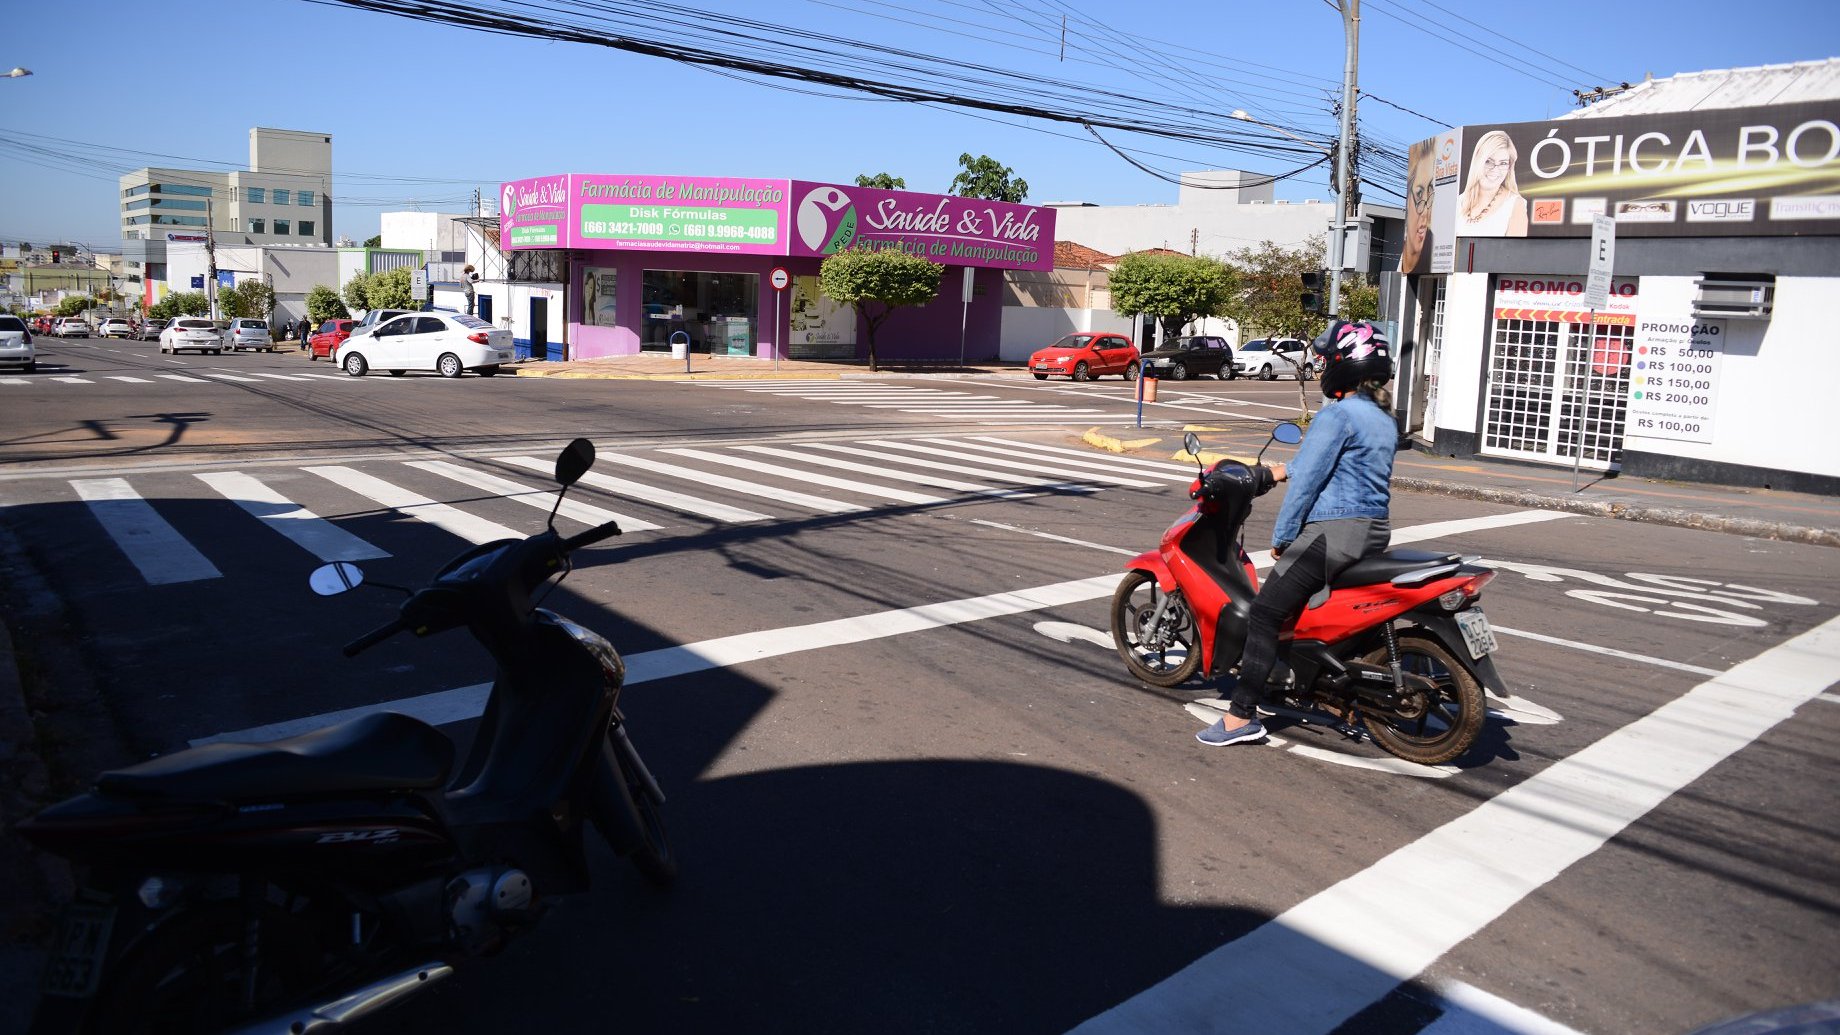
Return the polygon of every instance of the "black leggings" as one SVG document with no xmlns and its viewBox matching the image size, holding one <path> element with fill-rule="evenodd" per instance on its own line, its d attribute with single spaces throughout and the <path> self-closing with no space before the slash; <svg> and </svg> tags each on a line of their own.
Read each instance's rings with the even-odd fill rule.
<svg viewBox="0 0 1840 1035">
<path fill-rule="evenodd" d="M 1229 710 L 1233 715 L 1246 719 L 1257 718 L 1256 707 L 1264 695 L 1265 685 L 1276 662 L 1279 634 L 1284 625 L 1300 614 L 1308 601 L 1325 583 L 1328 536 L 1315 535 L 1304 552 L 1296 557 L 1281 575 L 1265 581 L 1250 608 L 1245 645 L 1239 667 L 1237 684 L 1232 691 Z"/>
</svg>

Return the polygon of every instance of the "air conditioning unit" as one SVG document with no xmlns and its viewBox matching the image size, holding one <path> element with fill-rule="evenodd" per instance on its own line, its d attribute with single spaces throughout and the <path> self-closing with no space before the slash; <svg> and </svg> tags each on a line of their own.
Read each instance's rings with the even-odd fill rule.
<svg viewBox="0 0 1840 1035">
<path fill-rule="evenodd" d="M 1698 280 L 1693 306 L 1693 315 L 1697 318 L 1770 319 L 1773 305 L 1774 275 L 1742 275 L 1706 274 Z"/>
</svg>

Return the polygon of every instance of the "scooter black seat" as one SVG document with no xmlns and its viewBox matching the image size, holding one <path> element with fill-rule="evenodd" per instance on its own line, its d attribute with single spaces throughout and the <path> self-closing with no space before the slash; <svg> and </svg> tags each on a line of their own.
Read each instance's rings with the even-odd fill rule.
<svg viewBox="0 0 1840 1035">
<path fill-rule="evenodd" d="M 100 774 L 96 789 L 105 794 L 125 797 L 217 801 L 243 801 L 352 792 L 437 788 L 446 781 L 455 753 L 450 740 L 425 722 L 395 712 L 381 712 L 286 739 L 257 743 L 214 743 L 182 751 L 130 767 Z"/>
<path fill-rule="evenodd" d="M 1411 550 L 1393 550 L 1361 559 L 1342 571 L 1333 581 L 1333 588 L 1351 588 L 1357 586 L 1389 583 L 1400 576 L 1449 564 L 1461 563 L 1461 555 Z"/>
</svg>

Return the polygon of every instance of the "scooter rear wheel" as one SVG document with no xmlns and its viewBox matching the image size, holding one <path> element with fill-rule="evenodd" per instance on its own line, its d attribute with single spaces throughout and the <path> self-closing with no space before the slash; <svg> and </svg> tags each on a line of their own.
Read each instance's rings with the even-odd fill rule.
<svg viewBox="0 0 1840 1035">
<path fill-rule="evenodd" d="M 1192 679 L 1202 664 L 1197 622 L 1180 588 L 1165 595 L 1153 576 L 1139 570 L 1127 573 L 1114 594 L 1112 605 L 1112 632 L 1117 651 L 1135 677 L 1158 687 L 1174 687 Z M 1167 600 L 1160 620 L 1156 610 Z"/>
<path fill-rule="evenodd" d="M 1385 710 L 1369 706 L 1361 709 L 1374 741 L 1385 750 L 1405 760 L 1432 766 L 1457 758 L 1472 746 L 1483 725 L 1486 705 L 1479 680 L 1433 636 L 1403 629 L 1398 636 L 1401 665 L 1411 687 L 1413 675 L 1429 681 L 1434 687 L 1412 695 L 1404 709 Z M 1384 667 L 1390 663 L 1384 646 L 1359 660 Z"/>
</svg>

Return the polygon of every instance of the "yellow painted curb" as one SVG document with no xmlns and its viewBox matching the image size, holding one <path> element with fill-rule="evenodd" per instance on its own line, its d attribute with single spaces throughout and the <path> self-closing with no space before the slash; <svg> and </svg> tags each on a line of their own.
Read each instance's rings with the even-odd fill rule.
<svg viewBox="0 0 1840 1035">
<path fill-rule="evenodd" d="M 1083 440 L 1088 444 L 1100 449 L 1115 453 L 1122 453 L 1126 451 L 1152 446 L 1161 441 L 1160 438 L 1152 438 L 1128 440 L 1121 440 L 1105 434 L 1095 427 L 1084 433 Z"/>
<path fill-rule="evenodd" d="M 1174 461 L 1192 463 L 1199 459 L 1202 466 L 1209 467 L 1221 460 L 1232 460 L 1249 465 L 1255 464 L 1255 458 L 1231 454 L 1216 452 L 1204 449 L 1200 454 L 1198 458 L 1184 450 L 1173 454 L 1170 459 Z"/>
</svg>

